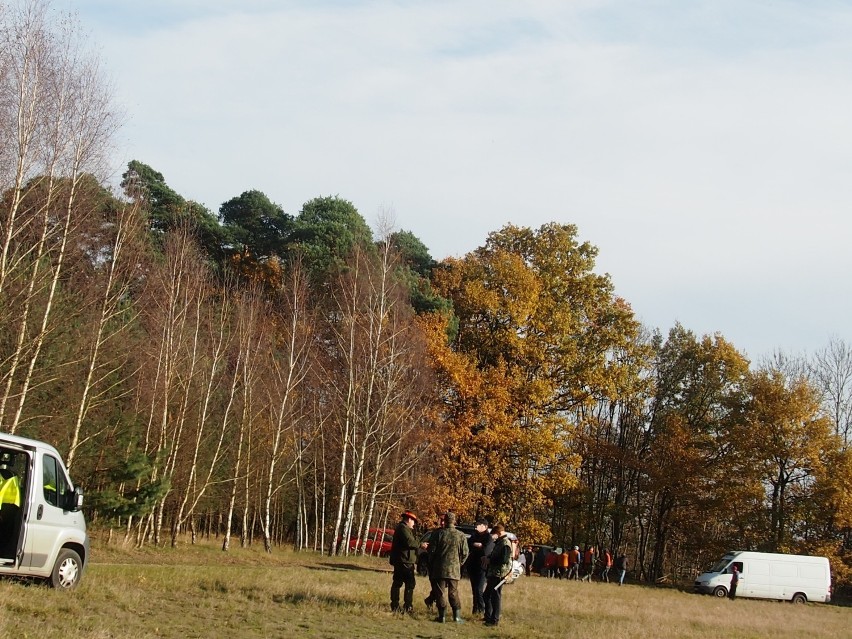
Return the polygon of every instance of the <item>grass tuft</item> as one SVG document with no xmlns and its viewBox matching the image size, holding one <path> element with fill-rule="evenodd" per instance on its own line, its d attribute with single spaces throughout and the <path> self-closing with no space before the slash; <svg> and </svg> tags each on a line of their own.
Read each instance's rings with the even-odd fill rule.
<svg viewBox="0 0 852 639">
<path fill-rule="evenodd" d="M 203 581 L 199 583 L 199 588 L 204 592 L 210 592 L 222 594 L 227 594 L 229 590 L 228 585 L 217 579 L 210 583 Z"/>
</svg>

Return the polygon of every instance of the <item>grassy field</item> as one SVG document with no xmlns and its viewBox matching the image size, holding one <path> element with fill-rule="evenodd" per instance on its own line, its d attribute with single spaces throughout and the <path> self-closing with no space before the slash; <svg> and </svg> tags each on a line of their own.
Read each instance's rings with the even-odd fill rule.
<svg viewBox="0 0 852 639">
<path fill-rule="evenodd" d="M 80 587 L 74 592 L 58 592 L 36 583 L 0 581 L 0 638 L 29 638 L 241 637 L 377 638 L 486 637 L 680 638 L 834 638 L 852 636 L 852 608 L 815 604 L 797 606 L 787 603 L 744 600 L 728 601 L 668 589 L 523 578 L 505 588 L 503 620 L 498 628 L 488 628 L 470 616 L 469 582 L 461 584 L 467 624 L 436 624 L 422 602 L 428 591 L 428 580 L 418 578 L 414 617 L 401 618 L 389 612 L 390 566 L 381 558 L 331 558 L 279 550 L 269 557 L 257 549 L 233 549 L 225 555 L 214 544 L 136 552 L 95 545 L 91 563 Z"/>
</svg>

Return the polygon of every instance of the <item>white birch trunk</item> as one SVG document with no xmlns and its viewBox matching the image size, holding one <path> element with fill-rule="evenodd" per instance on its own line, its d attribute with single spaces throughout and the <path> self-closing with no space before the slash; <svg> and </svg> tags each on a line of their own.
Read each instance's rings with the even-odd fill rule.
<svg viewBox="0 0 852 639">
<path fill-rule="evenodd" d="M 123 274 L 128 244 L 136 234 L 140 226 L 138 204 L 123 205 L 119 211 L 112 246 L 111 257 L 105 282 L 96 331 L 93 337 L 87 362 L 86 375 L 66 460 L 66 465 L 70 473 L 75 460 L 77 449 L 86 440 L 81 440 L 83 425 L 89 410 L 97 401 L 96 391 L 99 384 L 103 379 L 118 370 L 120 363 L 96 378 L 102 366 L 100 359 L 101 348 L 109 341 L 119 336 L 128 325 L 130 318 L 112 332 L 108 332 L 107 328 L 110 322 L 120 315 L 120 306 L 129 289 L 130 278 Z"/>
<path fill-rule="evenodd" d="M 210 485 L 211 477 L 220 460 L 223 442 L 227 429 L 230 409 L 236 390 L 235 377 L 230 385 L 229 401 L 220 420 L 211 456 L 207 461 L 206 476 L 197 484 L 199 473 L 199 462 L 202 446 L 206 440 L 208 422 L 211 418 L 213 395 L 220 381 L 220 369 L 224 362 L 229 341 L 228 328 L 231 312 L 231 298 L 226 286 L 221 288 L 218 300 L 218 309 L 212 311 L 215 319 L 211 320 L 209 330 L 211 351 L 209 355 L 209 365 L 206 374 L 201 411 L 198 417 L 188 479 L 184 488 L 178 509 L 172 525 L 172 547 L 176 546 L 180 528 L 192 513 Z"/>
</svg>

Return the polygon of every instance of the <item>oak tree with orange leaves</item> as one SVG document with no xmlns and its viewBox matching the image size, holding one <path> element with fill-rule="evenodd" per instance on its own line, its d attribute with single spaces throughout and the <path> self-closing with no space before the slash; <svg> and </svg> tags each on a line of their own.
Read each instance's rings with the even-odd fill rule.
<svg viewBox="0 0 852 639">
<path fill-rule="evenodd" d="M 460 513 L 473 517 L 487 515 L 507 521 L 528 540 L 550 539 L 549 512 L 553 499 L 576 485 L 577 456 L 574 450 L 576 408 L 592 400 L 610 381 L 616 364 L 611 356 L 615 349 L 631 341 L 639 328 L 628 304 L 614 294 L 609 276 L 593 273 L 597 248 L 577 240 L 577 227 L 552 223 L 535 230 L 511 225 L 489 235 L 486 244 L 463 258 L 445 260 L 432 276 L 437 292 L 452 300 L 459 327 L 457 336 L 450 345 L 440 339 L 444 330 L 436 330 L 431 346 L 434 365 L 440 384 L 443 416 L 446 425 L 439 454 L 439 471 L 452 492 L 445 497 Z"/>
</svg>

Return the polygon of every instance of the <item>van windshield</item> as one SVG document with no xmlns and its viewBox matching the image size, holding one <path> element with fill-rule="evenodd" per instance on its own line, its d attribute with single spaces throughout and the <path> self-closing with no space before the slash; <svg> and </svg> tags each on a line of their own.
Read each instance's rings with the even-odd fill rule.
<svg viewBox="0 0 852 639">
<path fill-rule="evenodd" d="M 732 560 L 732 557 L 725 557 L 715 564 L 708 572 L 717 573 L 721 573 L 725 570 Z"/>
</svg>

